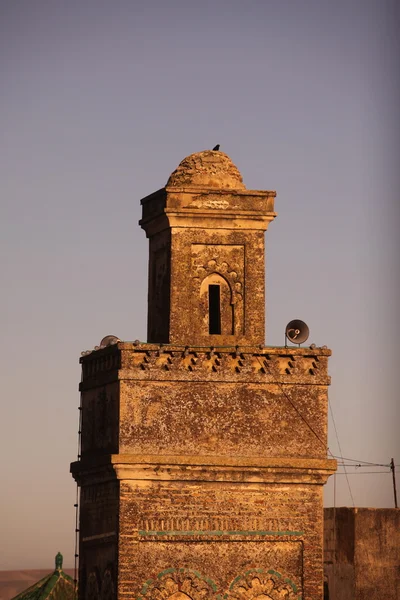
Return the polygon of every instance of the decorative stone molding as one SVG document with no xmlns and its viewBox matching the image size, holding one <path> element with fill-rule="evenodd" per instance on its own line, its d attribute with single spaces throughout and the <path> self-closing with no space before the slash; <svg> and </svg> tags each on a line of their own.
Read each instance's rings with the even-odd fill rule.
<svg viewBox="0 0 400 600">
<path fill-rule="evenodd" d="M 156 580 L 150 580 L 145 584 L 140 593 L 139 599 L 145 598 L 150 600 L 184 600 L 188 598 L 192 600 L 197 600 L 210 599 L 216 597 L 217 587 L 211 579 L 204 577 L 196 571 L 182 568 L 178 569 L 169 568 L 165 570 L 158 575 Z"/>
<path fill-rule="evenodd" d="M 225 261 L 219 261 L 214 258 L 209 260 L 204 264 L 196 265 L 194 269 L 195 274 L 193 278 L 194 283 L 198 289 L 198 293 L 201 294 L 201 283 L 209 276 L 213 274 L 219 274 L 226 280 L 230 288 L 232 295 L 232 305 L 243 299 L 242 298 L 243 290 L 243 283 L 240 276 L 238 276 L 238 272 L 234 269 Z"/>
<path fill-rule="evenodd" d="M 228 378 L 233 381 L 246 381 L 275 382 L 285 384 L 306 383 L 310 385 L 329 385 L 330 379 L 327 373 L 327 359 L 331 351 L 323 348 L 291 348 L 221 347 L 190 347 L 166 345 L 122 343 L 94 352 L 81 358 L 83 369 L 83 381 L 109 374 L 115 379 L 141 379 L 154 378 L 166 380 L 187 379 L 218 379 L 218 372 L 224 380 Z"/>
<path fill-rule="evenodd" d="M 267 571 L 262 569 L 253 569 L 236 578 L 233 581 L 224 597 L 233 600 L 300 600 L 301 596 L 298 592 L 297 586 L 289 579 L 284 577 L 278 572 L 271 569 Z"/>
<path fill-rule="evenodd" d="M 214 598 L 221 600 L 301 600 L 301 594 L 296 584 L 273 569 L 268 570 L 262 569 L 252 569 L 234 579 L 225 593 L 219 592 L 215 582 L 196 571 L 183 568 L 179 569 L 169 568 L 160 573 L 155 580 L 148 580 L 144 585 L 137 600 L 184 600 L 188 598 L 192 600 L 202 600 Z"/>
</svg>

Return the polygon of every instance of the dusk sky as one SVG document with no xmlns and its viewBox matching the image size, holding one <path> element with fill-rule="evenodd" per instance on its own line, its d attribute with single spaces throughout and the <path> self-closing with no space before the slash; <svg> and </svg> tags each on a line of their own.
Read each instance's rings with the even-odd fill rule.
<svg viewBox="0 0 400 600">
<path fill-rule="evenodd" d="M 57 551 L 64 553 L 64 565 L 73 566 L 76 489 L 68 465 L 77 458 L 80 352 L 94 347 L 108 333 L 126 340 L 146 340 L 147 265 L 148 241 L 139 226 L 140 198 L 162 187 L 184 156 L 220 144 L 242 173 L 247 188 L 275 190 L 277 218 L 267 231 L 267 345 L 283 345 L 285 324 L 296 317 L 306 321 L 311 331 L 308 342 L 331 347 L 329 395 L 343 457 L 386 466 L 393 457 L 400 470 L 400 402 L 397 379 L 399 368 L 399 206 L 400 6 L 398 0 L 4 0 L 0 1 L 0 46 L 1 316 L 2 397 L 0 427 L 0 569 L 51 568 Z M 355 506 L 394 507 L 392 478 L 388 467 L 348 468 L 351 493 L 341 467 L 336 478 L 336 498 L 332 477 L 325 489 L 325 505 L 350 506 Z M 330 415 L 328 448 L 335 457 L 341 454 Z"/>
</svg>

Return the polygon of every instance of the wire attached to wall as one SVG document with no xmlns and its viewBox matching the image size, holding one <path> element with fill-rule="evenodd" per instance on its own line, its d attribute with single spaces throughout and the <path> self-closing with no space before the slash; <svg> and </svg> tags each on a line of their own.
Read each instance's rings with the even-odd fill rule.
<svg viewBox="0 0 400 600">
<path fill-rule="evenodd" d="M 344 461 L 348 461 L 352 462 L 359 463 L 359 466 L 365 466 L 363 465 L 372 466 L 383 466 L 381 467 L 391 466 L 388 464 L 382 464 L 375 462 L 364 461 L 362 460 L 350 458 L 342 457 L 336 457 L 335 455 L 335 458 L 339 458 Z"/>
<path fill-rule="evenodd" d="M 283 395 L 289 402 L 306 425 L 319 441 L 322 445 L 333 458 L 339 458 L 334 456 L 325 442 L 321 438 L 305 417 L 301 412 L 293 401 L 284 389 L 283 384 L 277 382 L 278 385 Z M 331 415 L 340 454 L 340 458 L 343 462 L 344 458 L 343 457 L 337 430 L 330 401 L 328 397 L 328 401 Z M 345 466 L 345 470 L 346 478 L 349 491 L 353 507 L 355 506 L 354 498 L 352 492 L 349 480 L 347 474 Z M 264 365 L 258 356 L 256 357 L 259 363 L 262 368 L 266 367 L 270 375 L 273 375 L 269 367 L 267 360 L 264 360 Z"/>
<path fill-rule="evenodd" d="M 328 397 L 328 403 L 333 425 L 338 446 L 340 454 L 340 457 L 343 462 L 343 457 L 340 443 L 336 425 L 333 413 L 332 405 Z M 355 507 L 354 497 L 353 496 L 351 488 L 350 483 L 346 469 L 345 465 L 344 468 L 344 474 L 346 475 L 346 479 L 351 499 L 353 507 Z"/>
<path fill-rule="evenodd" d="M 343 463 L 338 462 L 338 467 L 344 467 L 360 469 L 361 468 L 368 468 L 377 467 L 386 468 L 390 468 L 391 464 L 384 464 L 376 463 L 372 464 L 348 463 L 347 464 L 343 462 Z"/>
<path fill-rule="evenodd" d="M 326 444 L 321 438 L 301 412 L 293 401 L 290 397 L 286 392 L 283 386 L 283 384 L 277 381 L 276 382 L 280 389 L 283 395 L 288 401 L 300 417 L 310 430 L 315 436 L 325 449 L 327 447 L 327 452 L 333 456 Z M 273 375 L 272 371 L 271 371 L 267 360 L 264 360 L 264 364 L 262 363 L 257 355 L 255 355 L 262 369 L 266 367 L 270 375 Z"/>
<path fill-rule="evenodd" d="M 391 474 L 391 471 L 365 471 L 367 472 L 363 472 L 343 473 L 336 473 L 338 476 L 343 475 L 351 476 L 358 475 L 376 474 L 380 474 L 384 475 Z"/>
</svg>

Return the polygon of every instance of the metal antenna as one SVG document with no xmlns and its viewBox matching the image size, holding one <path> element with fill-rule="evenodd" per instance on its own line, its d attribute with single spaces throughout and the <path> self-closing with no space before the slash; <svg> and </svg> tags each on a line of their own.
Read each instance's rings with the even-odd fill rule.
<svg viewBox="0 0 400 600">
<path fill-rule="evenodd" d="M 394 496 L 395 508 L 398 508 L 397 495 L 396 485 L 395 472 L 395 467 L 394 460 L 393 458 L 391 459 L 390 468 L 392 472 L 393 486 Z"/>
</svg>

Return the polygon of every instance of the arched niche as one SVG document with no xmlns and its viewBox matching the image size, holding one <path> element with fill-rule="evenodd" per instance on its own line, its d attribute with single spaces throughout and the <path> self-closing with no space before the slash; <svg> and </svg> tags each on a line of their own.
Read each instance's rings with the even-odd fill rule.
<svg viewBox="0 0 400 600">
<path fill-rule="evenodd" d="M 234 312 L 234 307 L 232 290 L 228 282 L 223 276 L 218 273 L 212 273 L 203 280 L 200 287 L 200 304 L 204 329 L 206 334 L 213 335 L 232 335 L 235 333 Z"/>
</svg>

